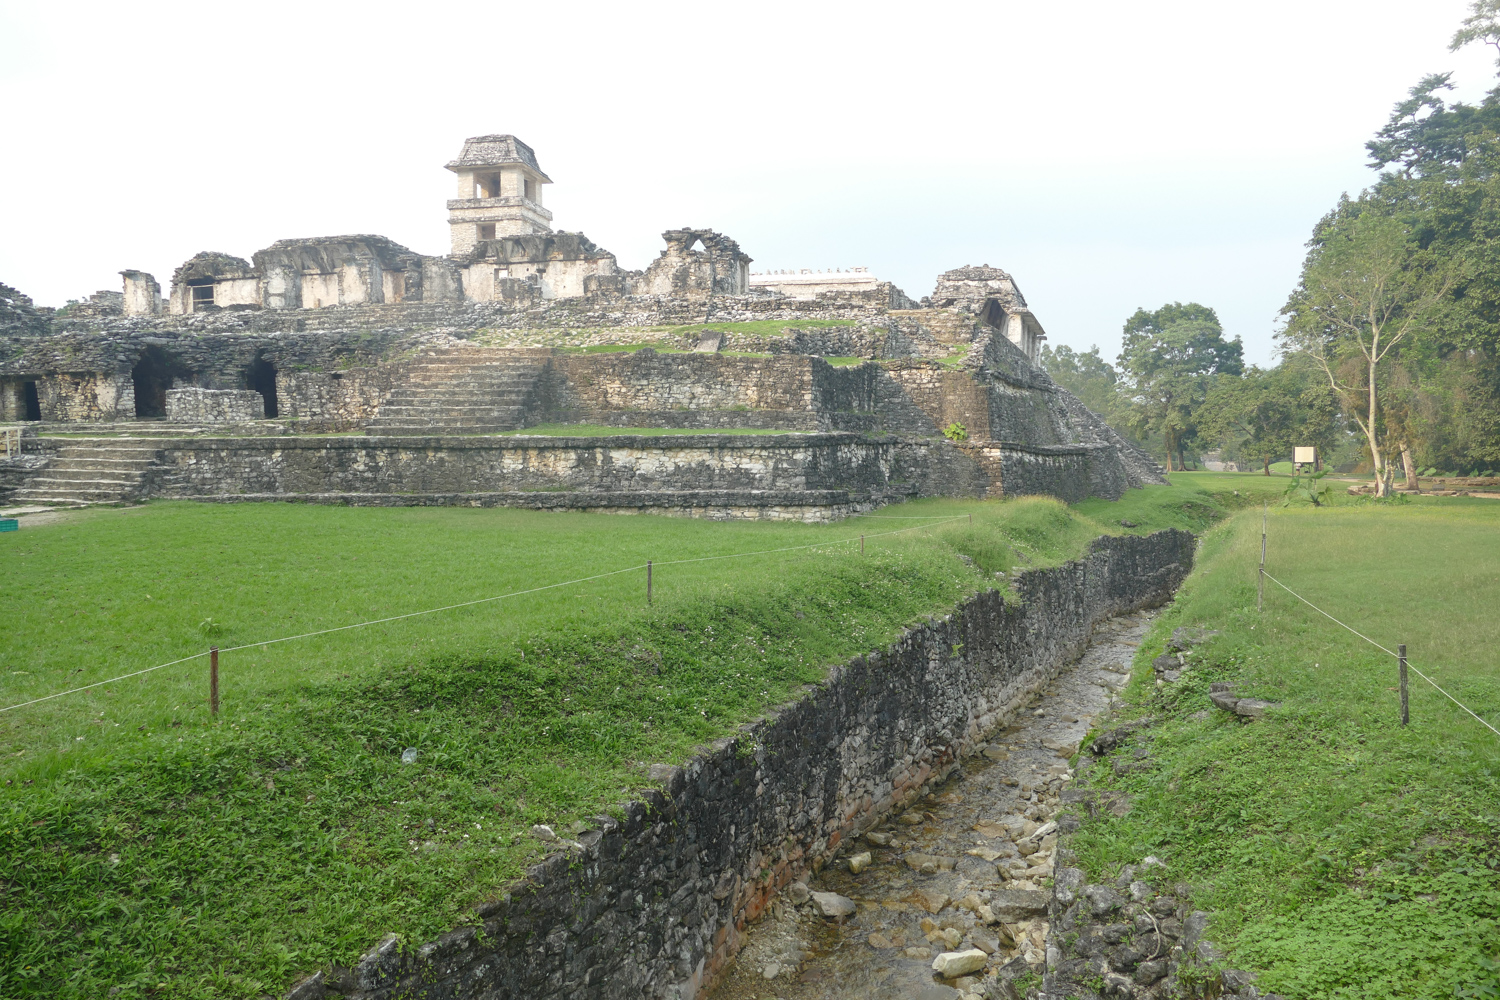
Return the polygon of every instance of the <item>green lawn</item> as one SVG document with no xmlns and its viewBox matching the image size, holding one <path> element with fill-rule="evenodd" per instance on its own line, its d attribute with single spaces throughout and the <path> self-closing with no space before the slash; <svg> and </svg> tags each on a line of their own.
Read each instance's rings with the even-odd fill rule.
<svg viewBox="0 0 1500 1000">
<path fill-rule="evenodd" d="M 787 699 L 833 664 L 889 641 L 903 628 L 994 582 L 994 571 L 1071 559 L 1102 531 L 1126 531 L 1041 497 L 1004 502 L 922 500 L 830 526 L 478 509 L 163 504 L 85 514 L 0 537 L 6 624 L 0 705 L 9 705 L 204 651 L 358 623 L 623 570 L 602 579 L 416 618 L 222 654 L 222 715 L 209 720 L 204 658 L 0 715 L 0 894 L 0 997 L 40 997 L 240 997 L 278 992 L 298 973 L 354 957 L 387 931 L 429 940 L 520 873 L 539 853 L 526 828 L 539 821 L 565 827 L 631 799 L 651 762 L 677 760 Z M 1193 485 L 1155 491 L 1194 505 L 1207 495 Z M 654 559 L 654 607 L 645 607 L 643 562 Z M 960 519 L 917 531 L 924 517 Z M 749 558 L 676 562 L 758 551 Z M 1142 507 L 1135 493 L 1118 510 Z"/>
<path fill-rule="evenodd" d="M 1198 567 L 1138 653 L 1131 713 L 1154 715 L 1149 769 L 1112 780 L 1136 802 L 1128 817 L 1084 826 L 1075 846 L 1095 878 L 1152 853 L 1166 858 L 1172 878 L 1196 885 L 1195 906 L 1215 914 L 1209 937 L 1230 952 L 1229 965 L 1262 970 L 1259 988 L 1297 998 L 1497 996 L 1500 974 L 1500 739 L 1412 674 L 1410 728 L 1399 726 L 1395 661 L 1269 583 L 1263 613 L 1256 613 L 1255 569 L 1260 549 L 1261 511 L 1247 510 L 1207 534 Z M 1334 507 L 1270 507 L 1268 571 L 1314 603 L 1389 648 L 1406 643 L 1412 662 L 1494 726 L 1500 722 L 1500 502 L 1435 497 L 1390 505 L 1338 496 Z M 1183 624 L 1223 630 L 1174 687 L 1155 691 L 1150 664 L 1173 627 Z M 1209 706 L 1208 684 L 1235 681 L 1242 693 L 1283 703 L 1263 720 L 1249 725 Z M 1202 474 L 1176 474 L 1178 484 Z"/>
</svg>

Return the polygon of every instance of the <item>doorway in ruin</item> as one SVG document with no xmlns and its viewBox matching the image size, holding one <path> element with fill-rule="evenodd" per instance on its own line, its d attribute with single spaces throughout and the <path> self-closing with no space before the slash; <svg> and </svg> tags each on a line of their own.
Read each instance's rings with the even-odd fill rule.
<svg viewBox="0 0 1500 1000">
<path fill-rule="evenodd" d="M 276 383 L 277 370 L 273 363 L 265 357 L 265 352 L 262 350 L 257 352 L 246 378 L 247 387 L 262 395 L 264 402 L 264 414 L 266 418 L 276 418 L 279 412 Z"/>
<path fill-rule="evenodd" d="M 37 383 L 33 381 L 25 381 L 23 387 L 24 419 L 28 421 L 38 421 L 42 419 Z"/>
<path fill-rule="evenodd" d="M 982 317 L 984 323 L 994 328 L 1003 330 L 1005 326 L 1006 314 L 1003 308 L 997 300 L 989 299 L 985 304 Z"/>
<path fill-rule="evenodd" d="M 146 349 L 131 372 L 135 398 L 135 412 L 137 417 L 162 418 L 166 417 L 166 391 L 172 387 L 173 367 L 171 359 L 158 347 L 153 346 Z"/>
</svg>

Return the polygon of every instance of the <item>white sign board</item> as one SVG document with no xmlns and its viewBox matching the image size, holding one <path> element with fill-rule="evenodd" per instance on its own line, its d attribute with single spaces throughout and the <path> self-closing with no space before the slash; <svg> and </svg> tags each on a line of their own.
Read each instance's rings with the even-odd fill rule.
<svg viewBox="0 0 1500 1000">
<path fill-rule="evenodd" d="M 1301 464 L 1306 463 L 1310 464 L 1315 462 L 1315 447 L 1294 447 L 1294 463 Z"/>
</svg>

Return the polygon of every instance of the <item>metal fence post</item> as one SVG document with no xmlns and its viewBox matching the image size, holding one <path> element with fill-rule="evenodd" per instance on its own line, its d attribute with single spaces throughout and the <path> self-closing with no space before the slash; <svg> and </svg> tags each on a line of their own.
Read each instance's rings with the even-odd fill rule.
<svg viewBox="0 0 1500 1000">
<path fill-rule="evenodd" d="M 1407 649 L 1406 644 L 1398 644 L 1399 670 L 1399 682 L 1401 717 L 1401 723 L 1403 727 L 1409 725 L 1408 678 Z"/>
<path fill-rule="evenodd" d="M 860 554 L 863 555 L 865 551 L 865 538 L 864 534 L 860 534 Z"/>
<path fill-rule="evenodd" d="M 217 716 L 219 709 L 219 650 L 217 646 L 212 646 L 210 652 L 210 699 L 211 715 Z"/>
<path fill-rule="evenodd" d="M 1267 548 L 1267 513 L 1268 505 L 1263 505 L 1263 519 L 1262 542 L 1258 575 L 1257 608 L 1258 613 L 1262 611 L 1263 604 L 1264 582 L 1265 575 L 1264 570 Z"/>
<path fill-rule="evenodd" d="M 652 605 L 652 561 L 648 560 L 646 566 L 646 592 L 648 606 Z"/>
</svg>

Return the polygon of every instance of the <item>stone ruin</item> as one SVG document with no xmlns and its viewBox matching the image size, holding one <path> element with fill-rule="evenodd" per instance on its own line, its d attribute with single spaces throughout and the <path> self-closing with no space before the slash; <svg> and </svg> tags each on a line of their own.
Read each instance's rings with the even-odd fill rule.
<svg viewBox="0 0 1500 1000">
<path fill-rule="evenodd" d="M 342 503 L 516 505 L 554 509 L 651 510 L 700 516 L 821 519 L 923 495 L 990 496 L 1043 493 L 1073 500 L 1163 481 L 1160 468 L 1049 379 L 1036 362 L 1045 333 L 1009 273 L 987 266 L 951 269 L 921 302 L 863 270 L 750 273 L 751 259 L 732 238 L 707 228 L 668 229 L 662 254 L 643 271 L 630 271 L 581 233 L 553 231 L 541 190 L 550 182 L 531 148 L 511 135 L 471 137 L 452 163 L 458 196 L 447 203 L 452 246 L 447 257 L 425 256 L 375 234 L 280 240 L 249 258 L 202 251 L 175 270 L 166 295 L 151 273 L 123 270 L 123 286 L 52 311 L 0 284 L 0 421 L 24 422 L 23 453 L 0 461 L 0 497 L 13 504 L 115 502 L 162 496 L 217 501 L 276 499 Z M 524 435 L 539 423 L 682 430 L 681 435 Z"/>
</svg>

